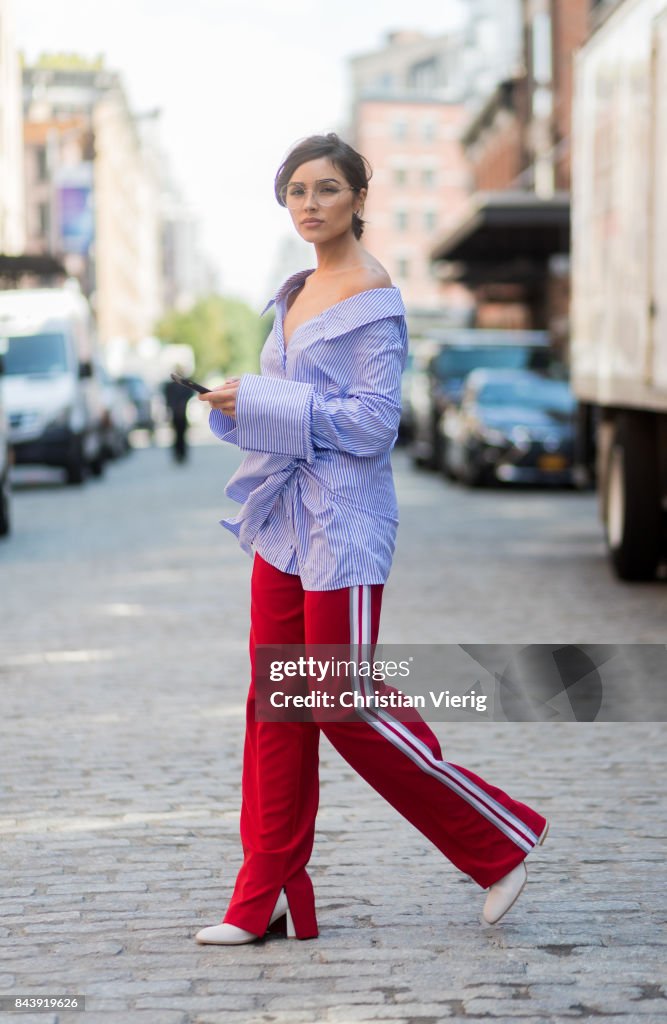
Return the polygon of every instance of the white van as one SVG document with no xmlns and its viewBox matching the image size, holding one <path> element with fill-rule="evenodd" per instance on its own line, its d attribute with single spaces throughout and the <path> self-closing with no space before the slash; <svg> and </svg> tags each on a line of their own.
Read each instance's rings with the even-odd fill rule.
<svg viewBox="0 0 667 1024">
<path fill-rule="evenodd" d="M 4 347 L 4 399 L 10 427 L 10 439 L 16 464 L 33 463 L 65 468 L 68 483 L 77 484 L 83 481 L 88 470 L 99 476 L 103 468 L 103 408 L 99 384 L 94 374 L 95 336 L 91 311 L 87 301 L 77 288 L 67 285 L 60 288 L 0 290 L 0 349 Z"/>
</svg>

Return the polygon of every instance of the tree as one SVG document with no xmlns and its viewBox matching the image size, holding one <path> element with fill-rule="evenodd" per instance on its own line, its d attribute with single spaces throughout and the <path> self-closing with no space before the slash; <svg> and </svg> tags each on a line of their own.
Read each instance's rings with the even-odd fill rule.
<svg viewBox="0 0 667 1024">
<path fill-rule="evenodd" d="M 271 327 L 270 317 L 262 318 L 243 301 L 214 294 L 199 300 L 187 311 L 170 310 L 155 326 L 155 335 L 166 343 L 190 345 L 194 351 L 197 371 L 202 376 L 210 373 L 237 374 L 257 371 L 260 351 Z"/>
<path fill-rule="evenodd" d="M 46 52 L 39 55 L 34 67 L 42 69 L 88 71 L 103 70 L 105 66 L 105 58 L 103 53 L 98 54 L 95 58 L 89 58 L 74 52 Z"/>
</svg>

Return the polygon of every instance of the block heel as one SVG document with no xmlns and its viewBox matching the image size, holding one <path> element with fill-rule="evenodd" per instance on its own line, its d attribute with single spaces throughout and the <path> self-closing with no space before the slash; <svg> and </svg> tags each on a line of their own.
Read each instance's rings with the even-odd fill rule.
<svg viewBox="0 0 667 1024">
<path fill-rule="evenodd" d="M 201 944 L 230 945 L 240 945 L 257 941 L 261 936 L 228 923 L 224 923 L 202 929 L 195 936 L 196 941 Z M 285 918 L 287 937 L 296 937 L 293 921 L 285 891 L 281 890 L 268 924 L 266 932 L 270 930 L 273 925 Z"/>
</svg>

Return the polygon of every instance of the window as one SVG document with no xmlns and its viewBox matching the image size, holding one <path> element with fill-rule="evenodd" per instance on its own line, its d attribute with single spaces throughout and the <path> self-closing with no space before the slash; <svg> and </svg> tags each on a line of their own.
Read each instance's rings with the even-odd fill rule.
<svg viewBox="0 0 667 1024">
<path fill-rule="evenodd" d="M 400 279 L 405 280 L 409 277 L 409 262 L 406 258 L 402 258 L 397 260 L 396 264 L 397 268 L 397 275 Z"/>
<path fill-rule="evenodd" d="M 371 91 L 375 91 L 383 95 L 387 95 L 391 93 L 394 87 L 394 76 L 388 72 L 383 72 L 374 79 L 371 85 Z"/>
<path fill-rule="evenodd" d="M 423 121 L 422 128 L 422 137 L 425 142 L 433 142 L 436 137 L 436 123 L 432 120 Z"/>
<path fill-rule="evenodd" d="M 5 357 L 5 374 L 10 375 L 55 375 L 67 371 L 67 344 L 65 335 L 56 332 L 10 336 L 8 350 Z"/>
<path fill-rule="evenodd" d="M 36 150 L 37 180 L 42 183 L 48 179 L 48 162 L 46 146 L 39 146 Z"/>
<path fill-rule="evenodd" d="M 38 228 L 40 236 L 48 238 L 50 230 L 49 203 L 45 202 L 38 203 Z"/>
<path fill-rule="evenodd" d="M 435 185 L 435 171 L 431 168 L 423 168 L 421 175 L 421 181 L 423 186 L 431 188 Z"/>
<path fill-rule="evenodd" d="M 521 406 L 525 409 L 544 409 L 557 413 L 570 414 L 574 412 L 576 405 L 576 399 L 566 381 L 543 379 L 535 379 L 487 383 L 478 391 L 477 400 L 480 405 L 492 405 Z"/>
<path fill-rule="evenodd" d="M 430 209 L 425 211 L 424 212 L 424 227 L 427 232 L 432 232 L 435 230 L 437 223 L 437 216 L 435 210 Z"/>
<path fill-rule="evenodd" d="M 403 118 L 399 118 L 394 121 L 392 126 L 393 136 L 395 140 L 400 141 L 407 139 L 408 135 L 408 122 Z"/>
<path fill-rule="evenodd" d="M 432 93 L 437 86 L 437 78 L 438 64 L 436 58 L 431 58 L 414 64 L 409 70 L 408 77 L 410 88 L 418 92 Z"/>
<path fill-rule="evenodd" d="M 552 57 L 551 18 L 548 13 L 534 14 L 532 28 L 532 56 L 534 81 L 539 84 L 550 84 L 552 76 Z"/>
<path fill-rule="evenodd" d="M 401 231 L 406 231 L 408 227 L 408 214 L 406 210 L 401 209 L 395 211 L 394 220 L 396 230 Z"/>
<path fill-rule="evenodd" d="M 401 186 L 406 184 L 407 180 L 407 173 L 406 169 L 401 167 L 402 168 L 394 168 L 394 184 Z"/>
</svg>

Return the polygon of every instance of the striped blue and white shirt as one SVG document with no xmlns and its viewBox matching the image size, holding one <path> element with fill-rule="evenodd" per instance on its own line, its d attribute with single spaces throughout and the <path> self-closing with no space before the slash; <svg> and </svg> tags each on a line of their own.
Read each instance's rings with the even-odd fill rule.
<svg viewBox="0 0 667 1024">
<path fill-rule="evenodd" d="M 406 358 L 408 341 L 404 306 L 397 287 L 372 288 L 340 301 L 297 327 L 285 348 L 283 328 L 287 297 L 313 270 L 303 270 L 290 277 L 264 309 L 265 313 L 275 301 L 277 318 L 260 355 L 261 374 L 243 374 L 239 384 L 235 419 L 213 408 L 209 423 L 215 435 L 249 453 L 227 484 L 225 494 L 243 505 L 237 517 L 220 521 L 238 537 L 242 549 L 252 556 L 253 550 L 282 572 L 299 575 L 305 590 L 326 590 L 387 581 L 393 556 L 398 517 L 390 454 L 397 436 L 401 403 L 400 381 Z"/>
</svg>

